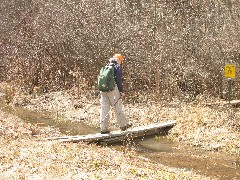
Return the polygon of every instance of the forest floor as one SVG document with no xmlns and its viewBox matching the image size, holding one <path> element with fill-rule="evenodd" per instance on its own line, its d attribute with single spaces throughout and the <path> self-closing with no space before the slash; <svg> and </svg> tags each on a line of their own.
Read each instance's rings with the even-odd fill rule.
<svg viewBox="0 0 240 180">
<path fill-rule="evenodd" d="M 111 146 L 99 146 L 94 144 L 76 143 L 60 143 L 52 141 L 48 141 L 47 138 L 59 136 L 62 134 L 56 129 L 48 127 L 40 127 L 23 121 L 19 118 L 1 111 L 0 114 L 0 141 L 1 147 L 0 154 L 0 177 L 3 179 L 114 179 L 202 179 L 215 179 L 215 177 L 208 177 L 200 175 L 193 171 L 168 167 L 158 163 L 154 163 L 143 156 L 139 156 L 135 151 L 124 146 L 120 152 Z M 123 108 L 128 118 L 134 125 L 134 127 L 173 120 L 177 121 L 176 126 L 171 129 L 167 138 L 173 141 L 182 143 L 182 147 L 189 146 L 210 151 L 224 152 L 238 156 L 236 165 L 239 166 L 240 135 L 239 130 L 239 125 L 240 109 L 229 105 L 217 104 L 209 106 L 202 100 L 190 104 L 177 101 L 172 103 L 149 101 L 140 96 L 140 100 L 126 99 L 123 100 Z M 63 121 L 83 121 L 87 124 L 94 127 L 99 127 L 99 115 L 100 107 L 98 99 L 85 96 L 76 96 L 67 91 L 46 94 L 33 97 L 23 96 L 19 96 L 13 99 L 12 105 L 21 105 L 28 109 L 39 112 L 48 111 L 54 114 L 59 119 Z M 113 115 L 110 121 L 111 130 L 119 129 Z"/>
</svg>

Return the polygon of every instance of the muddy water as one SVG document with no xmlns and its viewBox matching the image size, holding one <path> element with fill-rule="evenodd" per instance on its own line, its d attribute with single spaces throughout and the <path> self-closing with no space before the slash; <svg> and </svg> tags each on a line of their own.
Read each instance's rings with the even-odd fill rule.
<svg viewBox="0 0 240 180">
<path fill-rule="evenodd" d="M 25 122 L 39 125 L 40 126 L 49 126 L 57 129 L 63 134 L 69 135 L 73 135 L 88 134 L 89 132 L 94 133 L 99 132 L 99 129 L 88 126 L 81 122 L 72 122 L 66 121 L 60 118 L 61 119 L 55 118 L 51 118 L 54 116 L 56 117 L 58 115 L 53 115 L 47 112 L 40 112 L 42 113 L 35 112 L 25 109 L 22 107 L 14 107 L 6 105 L 6 104 L 3 98 L 1 98 L 1 92 L 0 94 L 0 109 L 5 112 L 15 115 L 24 120 Z"/>
<path fill-rule="evenodd" d="M 236 156 L 232 156 L 224 153 L 216 152 L 210 152 L 192 148 L 193 147 L 182 147 L 180 143 L 174 143 L 170 141 L 163 137 L 156 139 L 153 137 L 139 140 L 139 139 L 130 145 L 138 154 L 144 157 L 154 163 L 161 164 L 171 167 L 184 169 L 189 170 L 193 170 L 199 174 L 217 178 L 225 180 L 228 179 L 240 179 L 240 173 L 239 160 Z M 27 110 L 21 107 L 13 107 L 7 106 L 0 97 L 0 106 L 1 110 L 12 114 L 16 115 L 25 121 L 29 123 L 37 124 L 41 126 L 50 126 L 59 129 L 63 134 L 70 135 L 76 135 L 94 133 L 99 132 L 99 129 L 90 127 L 80 122 L 69 122 L 51 118 L 51 114 L 47 113 L 38 113 Z M 115 146 L 116 149 L 121 149 L 120 146 Z"/>
<path fill-rule="evenodd" d="M 236 156 L 232 156 L 228 154 L 224 153 L 216 152 L 205 151 L 197 149 L 190 147 L 182 147 L 180 143 L 172 143 L 163 137 L 161 140 L 147 139 L 143 141 L 138 141 L 136 147 L 136 151 L 141 155 L 150 160 L 154 163 L 160 163 L 167 166 L 172 167 L 180 168 L 188 170 L 193 170 L 199 174 L 208 176 L 213 177 L 224 180 L 229 179 L 240 179 L 240 170 L 239 163 Z"/>
</svg>

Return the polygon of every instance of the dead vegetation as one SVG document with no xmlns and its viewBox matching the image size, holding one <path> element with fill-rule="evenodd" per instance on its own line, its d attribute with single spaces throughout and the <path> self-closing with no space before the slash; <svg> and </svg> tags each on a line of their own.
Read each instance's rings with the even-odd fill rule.
<svg viewBox="0 0 240 180">
<path fill-rule="evenodd" d="M 212 96 L 226 98 L 225 80 L 223 76 L 223 68 L 226 63 L 231 61 L 239 65 L 239 0 L 227 1 L 209 0 L 203 1 L 199 0 L 159 1 L 139 1 L 135 0 L 123 1 L 108 1 L 104 0 L 94 1 L 89 0 L 83 1 L 59 1 L 51 0 L 47 2 L 42 0 L 30 1 L 17 0 L 12 4 L 7 0 L 3 0 L 1 13 L 5 18 L 1 18 L 1 49 L 0 66 L 2 74 L 0 78 L 9 82 L 13 81 L 28 93 L 49 92 L 70 89 L 74 87 L 87 90 L 95 88 L 97 76 L 100 68 L 116 52 L 122 53 L 126 59 L 126 64 L 124 68 L 125 90 L 130 93 L 148 93 L 155 94 L 157 99 L 172 100 L 186 94 L 195 99 L 197 95 L 205 93 Z M 233 97 L 239 98 L 239 80 L 235 79 Z"/>
<path fill-rule="evenodd" d="M 237 155 L 239 154 L 240 148 L 239 134 L 240 128 L 240 109 L 222 101 L 216 104 L 217 99 L 213 100 L 211 104 L 202 97 L 197 101 L 190 103 L 185 103 L 180 101 L 166 102 L 167 101 L 158 102 L 142 99 L 139 97 L 140 101 L 146 101 L 143 103 L 129 103 L 128 100 L 124 100 L 123 108 L 128 119 L 136 126 L 148 125 L 154 123 L 158 123 L 173 120 L 177 120 L 177 124 L 170 132 L 169 138 L 175 141 L 182 142 L 183 145 L 188 145 L 212 151 L 222 151 Z M 39 96 L 39 97 L 31 100 L 29 104 L 25 107 L 34 111 L 49 111 L 57 118 L 63 121 L 81 121 L 93 127 L 99 127 L 99 118 L 100 110 L 99 97 L 95 96 L 89 99 L 87 96 L 77 97 L 73 95 L 70 91 L 61 91 Z M 114 113 L 111 113 L 110 127 L 113 131 L 119 129 L 118 125 L 114 117 Z"/>
<path fill-rule="evenodd" d="M 0 45 L 0 80 L 5 82 L 1 87 L 6 93 L 6 102 L 16 106 L 24 106 L 30 109 L 39 111 L 46 110 L 51 112 L 65 120 L 83 120 L 91 126 L 98 126 L 99 118 L 99 106 L 98 102 L 94 104 L 84 113 L 85 109 L 97 98 L 95 85 L 99 69 L 113 53 L 118 52 L 124 54 L 127 63 L 124 67 L 124 84 L 127 96 L 124 109 L 128 117 L 136 126 L 141 125 L 176 119 L 178 123 L 172 130 L 169 137 L 176 141 L 203 149 L 218 151 L 225 151 L 239 156 L 239 107 L 208 107 L 204 105 L 219 98 L 226 99 L 227 91 L 226 80 L 223 75 L 223 68 L 226 62 L 234 62 L 238 67 L 240 58 L 239 54 L 239 1 L 198 0 L 160 1 L 107 1 L 103 0 L 93 1 L 59 1 L 51 0 L 47 2 L 42 0 L 32 1 L 17 0 L 13 2 L 3 0 L 1 4 L 2 9 Z M 94 145 L 90 146 L 83 144 L 72 144 L 62 145 L 51 142 L 38 141 L 40 136 L 49 136 L 49 132 L 32 125 L 18 123 L 4 116 L 1 121 L 1 146 L 6 148 L 1 148 L 1 175 L 7 179 L 16 178 L 22 179 L 61 178 L 98 178 L 113 177 L 118 178 L 143 179 L 147 176 L 153 179 L 161 177 L 168 179 L 182 178 L 186 175 L 175 173 L 171 174 L 167 171 L 155 171 L 160 168 L 146 162 L 143 169 L 139 164 L 140 160 L 132 159 L 130 154 L 119 154 L 110 148 L 100 148 Z M 239 99 L 239 73 L 233 83 L 233 99 Z M 120 156 L 117 162 L 113 163 L 108 159 L 115 158 L 111 154 Z M 116 123 L 111 120 L 111 129 L 117 128 Z"/>
<path fill-rule="evenodd" d="M 187 179 L 214 179 L 214 177 L 208 178 L 197 175 L 193 172 L 184 171 L 179 169 L 173 169 L 165 167 L 160 163 L 156 164 L 142 157 L 136 156 L 135 152 L 127 147 L 122 147 L 122 151 L 117 151 L 110 146 L 106 147 L 81 143 L 59 143 L 48 141 L 45 138 L 60 136 L 59 132 L 50 128 L 45 128 L 23 122 L 19 119 L 5 114 L 1 112 L 1 128 L 1 148 L 1 166 L 0 175 L 6 179 L 30 179 L 34 178 L 39 179 L 49 178 L 60 179 L 93 179 L 110 178 L 114 177 L 120 179 Z M 157 122 L 166 121 L 170 119 L 177 119 L 177 124 L 170 132 L 168 138 L 181 142 L 182 146 L 188 145 L 207 150 L 214 151 L 223 151 L 237 155 L 239 154 L 239 139 L 238 126 L 229 126 L 228 122 L 232 122 L 229 118 L 233 119 L 238 117 L 239 110 L 227 109 L 223 109 L 208 107 L 203 105 L 199 106 L 195 104 L 163 104 L 151 102 L 151 104 L 140 104 L 133 106 L 130 104 L 125 104 L 124 109 L 128 114 L 129 118 L 133 121 L 135 126 Z M 31 100 L 32 104 L 28 104 L 28 108 L 40 111 L 48 109 L 54 113 L 57 109 L 64 121 L 77 120 L 83 109 L 75 109 L 70 100 L 72 98 L 68 92 L 59 92 L 41 96 Z M 99 126 L 99 117 L 96 112 L 100 108 L 97 102 L 88 113 L 89 117 L 83 120 L 90 125 Z M 117 127 L 113 118 L 111 125 L 113 129 Z M 88 103 L 83 105 L 89 105 Z"/>
<path fill-rule="evenodd" d="M 61 135 L 55 130 L 48 128 L 39 127 L 24 123 L 20 119 L 0 112 L 0 134 L 0 146 L 2 147 L 0 150 L 0 175 L 2 179 L 116 179 L 184 179 L 209 179 L 203 176 L 196 175 L 195 173 L 182 170 L 172 169 L 159 164 L 152 163 L 148 160 L 135 155 L 135 153 L 129 149 L 123 147 L 123 151 L 117 151 L 110 147 L 97 146 L 93 144 L 89 145 L 82 143 L 60 143 L 48 141 L 45 140 L 46 137 Z"/>
</svg>

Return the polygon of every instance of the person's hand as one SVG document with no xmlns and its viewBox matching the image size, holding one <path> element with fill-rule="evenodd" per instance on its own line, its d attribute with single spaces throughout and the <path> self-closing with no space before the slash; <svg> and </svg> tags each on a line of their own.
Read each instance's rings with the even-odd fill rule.
<svg viewBox="0 0 240 180">
<path fill-rule="evenodd" d="M 125 94 L 121 92 L 120 94 L 121 98 L 125 97 Z"/>
</svg>

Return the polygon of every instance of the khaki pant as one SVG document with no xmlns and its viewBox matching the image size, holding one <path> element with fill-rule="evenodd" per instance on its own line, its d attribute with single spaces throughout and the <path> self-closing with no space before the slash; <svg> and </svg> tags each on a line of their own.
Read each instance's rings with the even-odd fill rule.
<svg viewBox="0 0 240 180">
<path fill-rule="evenodd" d="M 120 93 L 116 85 L 115 88 L 113 91 L 109 92 L 101 92 L 101 98 L 100 102 L 101 104 L 100 121 L 100 125 L 101 131 L 108 131 L 109 129 L 108 130 L 110 115 L 110 107 L 114 107 L 112 108 L 114 109 L 117 121 L 120 127 L 120 128 L 124 127 L 129 123 L 125 116 L 125 115 L 122 110 L 122 102 L 120 98 Z M 115 103 L 115 107 L 114 105 Z"/>
</svg>

